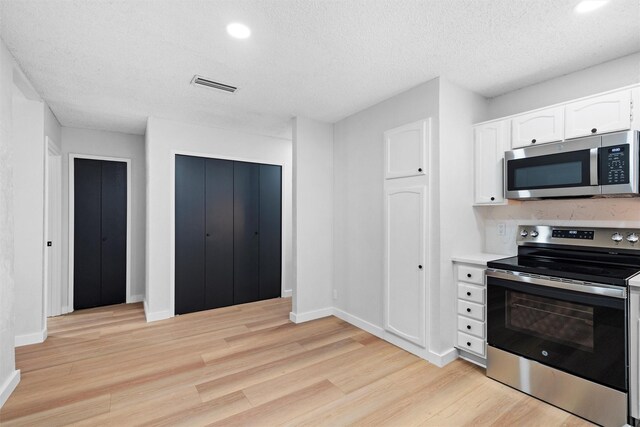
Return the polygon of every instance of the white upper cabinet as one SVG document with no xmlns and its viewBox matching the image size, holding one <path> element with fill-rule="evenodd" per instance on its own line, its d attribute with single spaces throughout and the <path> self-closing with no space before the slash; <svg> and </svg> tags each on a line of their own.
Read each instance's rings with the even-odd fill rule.
<svg viewBox="0 0 640 427">
<path fill-rule="evenodd" d="M 566 112 L 565 139 L 629 129 L 631 126 L 631 90 L 623 90 L 623 91 L 611 93 L 576 102 L 570 103 L 565 106 Z"/>
<path fill-rule="evenodd" d="M 503 184 L 503 164 L 504 152 L 509 149 L 510 134 L 509 121 L 504 119 L 503 121 L 493 122 L 474 127 L 474 156 L 475 204 L 505 204 Z"/>
<path fill-rule="evenodd" d="M 430 119 L 426 119 L 412 123 L 389 130 L 384 133 L 385 149 L 385 179 L 397 178 L 421 175 L 426 174 L 426 149 L 429 135 Z"/>
<path fill-rule="evenodd" d="M 512 127 L 512 148 L 516 148 L 548 142 L 561 141 L 564 135 L 564 107 L 561 106 L 533 112 L 514 117 L 511 121 Z"/>
<path fill-rule="evenodd" d="M 426 186 L 387 189 L 385 193 L 385 249 L 384 268 L 385 272 L 384 291 L 384 326 L 386 330 L 406 340 L 425 347 L 426 292 L 425 275 L 427 268 L 425 264 L 426 218 Z"/>
</svg>

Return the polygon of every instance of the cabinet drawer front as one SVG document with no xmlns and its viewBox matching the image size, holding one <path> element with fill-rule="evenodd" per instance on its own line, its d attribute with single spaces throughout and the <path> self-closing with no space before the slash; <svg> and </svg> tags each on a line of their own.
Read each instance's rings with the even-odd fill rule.
<svg viewBox="0 0 640 427">
<path fill-rule="evenodd" d="M 566 105 L 566 121 L 565 138 L 572 138 L 621 130 L 625 130 L 631 127 L 630 109 L 631 101 L 631 90 L 626 90 L 571 103 Z"/>
<path fill-rule="evenodd" d="M 484 340 L 458 331 L 457 336 L 457 343 L 459 348 L 466 350 L 477 354 L 483 356 L 485 355 L 485 345 Z"/>
<path fill-rule="evenodd" d="M 512 119 L 512 148 L 516 148 L 521 147 L 548 142 L 561 141 L 564 136 L 564 107 L 556 107 L 518 116 Z"/>
<path fill-rule="evenodd" d="M 479 304 L 462 300 L 458 300 L 458 314 L 460 314 L 481 321 L 485 321 L 484 312 L 484 306 Z"/>
<path fill-rule="evenodd" d="M 482 285 L 484 284 L 484 269 L 465 266 L 458 266 L 457 280 Z"/>
<path fill-rule="evenodd" d="M 485 288 L 469 284 L 462 283 L 458 283 L 458 298 L 474 302 L 481 304 L 484 304 L 484 289 Z"/>
<path fill-rule="evenodd" d="M 458 330 L 465 333 L 484 339 L 485 333 L 485 323 L 462 316 L 458 316 Z"/>
</svg>

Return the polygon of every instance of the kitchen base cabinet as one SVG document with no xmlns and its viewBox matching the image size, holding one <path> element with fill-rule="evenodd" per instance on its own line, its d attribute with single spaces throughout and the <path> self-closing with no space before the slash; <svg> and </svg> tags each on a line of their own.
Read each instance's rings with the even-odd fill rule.
<svg viewBox="0 0 640 427">
<path fill-rule="evenodd" d="M 487 261 L 506 257 L 505 255 L 493 254 L 473 254 L 453 258 L 454 278 L 454 284 L 456 291 L 455 307 L 451 308 L 456 311 L 456 334 L 454 338 L 454 342 L 460 357 L 486 368 L 486 305 L 485 273 Z"/>
</svg>

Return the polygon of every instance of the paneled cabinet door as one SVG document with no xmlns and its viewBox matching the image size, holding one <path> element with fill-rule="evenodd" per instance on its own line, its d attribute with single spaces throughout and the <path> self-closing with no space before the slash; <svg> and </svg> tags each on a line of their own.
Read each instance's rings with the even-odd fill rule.
<svg viewBox="0 0 640 427">
<path fill-rule="evenodd" d="M 500 121 L 477 126 L 474 130 L 475 195 L 474 204 L 504 204 L 503 173 L 503 164 L 504 152 L 508 150 L 509 140 L 509 121 Z"/>
<path fill-rule="evenodd" d="M 511 121 L 512 125 L 512 142 L 511 147 L 516 148 L 548 142 L 561 141 L 564 137 L 564 107 L 560 106 L 514 117 Z"/>
<path fill-rule="evenodd" d="M 581 101 L 570 103 L 565 106 L 566 112 L 566 117 L 565 138 L 572 138 L 599 133 L 604 133 L 629 129 L 631 126 L 630 107 L 631 109 L 631 90 L 621 91 L 591 98 Z"/>
<path fill-rule="evenodd" d="M 422 175 L 426 174 L 426 150 L 430 124 L 430 119 L 422 120 L 389 130 L 384 133 L 385 167 L 385 179 L 397 178 Z"/>
<path fill-rule="evenodd" d="M 425 262 L 426 186 L 387 189 L 385 195 L 385 297 L 384 326 L 386 330 L 400 337 L 423 347 L 425 346 L 425 281 L 426 267 Z"/>
</svg>

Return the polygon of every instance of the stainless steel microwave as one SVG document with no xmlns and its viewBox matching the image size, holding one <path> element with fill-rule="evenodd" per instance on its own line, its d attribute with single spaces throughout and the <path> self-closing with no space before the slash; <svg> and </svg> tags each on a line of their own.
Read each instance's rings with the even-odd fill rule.
<svg viewBox="0 0 640 427">
<path fill-rule="evenodd" d="M 604 197 L 639 196 L 639 168 L 640 156 L 639 145 L 640 131 L 625 131 L 523 148 L 505 152 L 505 194 L 507 199 L 532 199 L 570 197 Z"/>
</svg>

